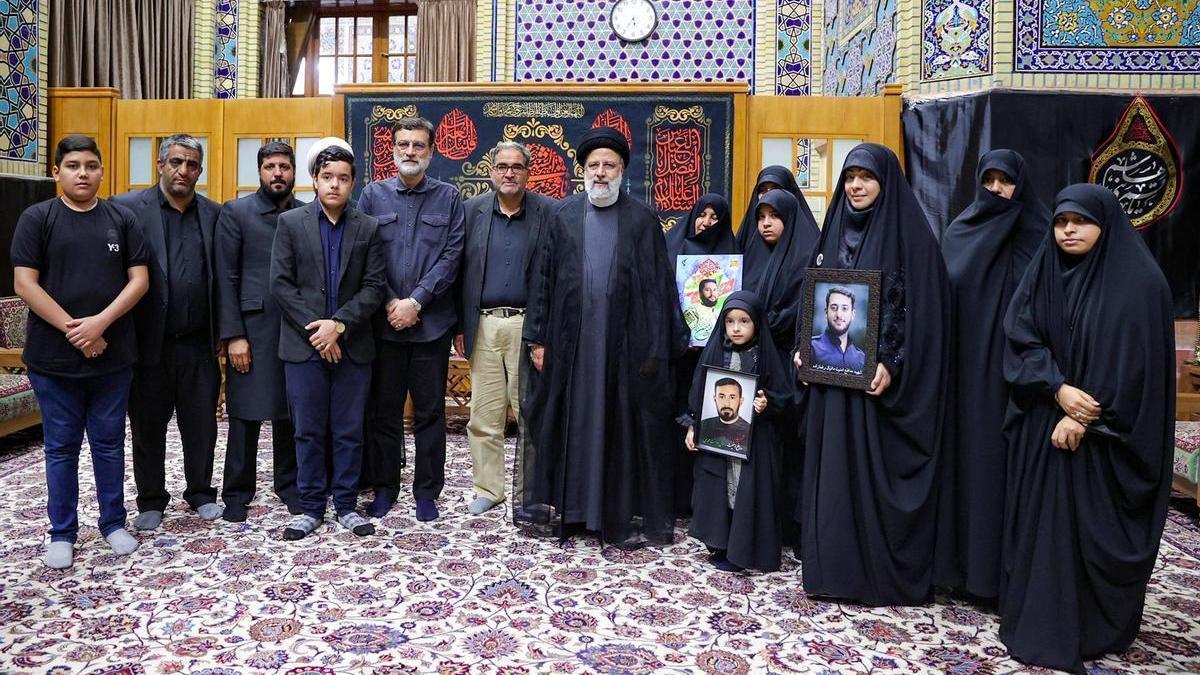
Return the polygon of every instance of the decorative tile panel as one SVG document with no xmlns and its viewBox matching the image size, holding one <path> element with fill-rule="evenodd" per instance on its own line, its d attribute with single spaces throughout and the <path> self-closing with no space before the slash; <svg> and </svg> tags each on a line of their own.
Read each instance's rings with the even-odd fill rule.
<svg viewBox="0 0 1200 675">
<path fill-rule="evenodd" d="M 214 66 L 213 70 L 214 94 L 216 98 L 228 99 L 237 97 L 238 67 L 237 45 L 238 41 L 238 10 L 239 0 L 216 0 L 216 26 Z"/>
<path fill-rule="evenodd" d="M 514 81 L 744 81 L 753 83 L 755 34 L 754 3 L 746 0 L 707 0 L 703 2 L 680 0 L 658 0 L 659 22 L 654 34 L 643 43 L 628 43 L 616 38 L 608 22 L 612 3 L 595 0 L 516 2 Z"/>
<path fill-rule="evenodd" d="M 38 0 L 0 0 L 0 159 L 27 162 L 38 162 L 42 134 L 39 129 L 40 82 L 38 70 L 39 60 Z"/>
<path fill-rule="evenodd" d="M 1018 72 L 1132 73 L 1200 73 L 1200 0 L 1016 0 L 1016 20 L 1014 70 Z"/>
<path fill-rule="evenodd" d="M 775 95 L 807 95 L 811 93 L 812 37 L 811 0 L 778 0 L 777 13 L 777 55 Z"/>
<path fill-rule="evenodd" d="M 991 72 L 992 56 L 992 0 L 926 0 L 922 7 L 921 36 L 921 81 L 929 81 L 983 75 Z"/>
<path fill-rule="evenodd" d="M 823 95 L 875 95 L 882 90 L 883 85 L 892 81 L 895 68 L 896 40 L 897 0 L 869 0 L 871 12 L 863 7 L 860 0 L 825 0 L 825 50 Z"/>
</svg>

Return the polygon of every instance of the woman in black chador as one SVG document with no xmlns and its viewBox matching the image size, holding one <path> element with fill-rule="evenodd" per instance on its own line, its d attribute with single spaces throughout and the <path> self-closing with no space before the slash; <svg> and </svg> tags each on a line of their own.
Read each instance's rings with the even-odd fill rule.
<svg viewBox="0 0 1200 675">
<path fill-rule="evenodd" d="M 665 234 L 668 258 L 673 266 L 670 274 L 675 278 L 678 255 L 715 255 L 736 254 L 740 252 L 734 238 L 729 203 L 722 195 L 707 193 L 699 198 L 685 221 L 680 221 Z M 674 482 L 674 507 L 676 517 L 687 517 L 691 512 L 692 474 L 692 456 L 683 443 L 684 432 L 682 428 L 677 432 L 678 440 L 675 455 L 676 462 L 673 470 Z M 688 395 L 701 347 L 690 348 L 675 364 L 675 402 L 678 415 L 686 414 Z"/>
<path fill-rule="evenodd" d="M 1003 517 L 1005 461 L 1008 451 L 1002 432 L 1009 391 L 1002 372 L 1004 345 L 1003 320 L 1008 304 L 1050 220 L 1050 211 L 1034 194 L 1021 154 L 1002 148 L 982 155 L 976 171 L 976 199 L 952 222 L 943 234 L 942 247 L 954 299 L 955 391 L 950 410 L 954 432 L 944 454 L 938 550 L 939 560 L 937 583 L 983 599 L 994 599 L 998 593 L 1001 531 Z"/>
<path fill-rule="evenodd" d="M 747 568 L 770 572 L 779 569 L 782 545 L 780 519 L 786 512 L 780 509 L 782 433 L 786 415 L 791 415 L 794 398 L 794 378 L 775 347 L 769 330 L 765 330 L 765 313 L 755 293 L 740 290 L 726 299 L 716 329 L 702 353 L 691 390 L 689 408 L 692 425 L 687 444 L 693 449 L 705 399 L 714 394 L 706 386 L 706 365 L 758 375 L 756 391 L 741 394 L 755 399 L 748 460 L 743 461 L 698 450 L 695 461 L 695 481 L 689 534 L 708 545 L 711 563 L 729 572 Z"/>
<path fill-rule="evenodd" d="M 803 582 L 808 593 L 873 605 L 911 605 L 924 603 L 931 593 L 939 455 L 942 451 L 946 410 L 945 386 L 950 380 L 950 292 L 942 256 L 926 218 L 903 175 L 896 156 L 884 146 L 863 143 L 848 154 L 812 261 L 814 267 L 881 271 L 879 358 L 870 392 L 817 384 L 807 386 L 806 450 L 802 492 L 796 515 L 800 523 Z M 800 330 L 799 340 L 809 340 L 808 330 Z"/>
<path fill-rule="evenodd" d="M 740 251 L 745 251 L 749 240 L 756 231 L 758 213 L 757 206 L 762 196 L 773 190 L 782 190 L 794 196 L 800 205 L 798 218 L 807 221 L 813 230 L 817 230 L 817 225 L 792 172 L 782 165 L 771 165 L 761 170 L 757 178 L 747 207 L 736 235 L 736 241 Z"/>
<path fill-rule="evenodd" d="M 1018 661 L 1084 674 L 1083 661 L 1128 649 L 1138 633 L 1146 590 L 1163 530 L 1171 483 L 1174 404 L 1174 342 L 1171 295 L 1164 277 L 1112 192 L 1100 186 L 1080 183 L 1063 189 L 1056 199 L 1053 228 L 1038 249 L 1009 306 L 1004 325 L 1007 341 L 1003 372 L 1013 391 L 1005 427 L 1009 448 L 999 604 L 1001 617 L 1000 638 Z"/>
</svg>

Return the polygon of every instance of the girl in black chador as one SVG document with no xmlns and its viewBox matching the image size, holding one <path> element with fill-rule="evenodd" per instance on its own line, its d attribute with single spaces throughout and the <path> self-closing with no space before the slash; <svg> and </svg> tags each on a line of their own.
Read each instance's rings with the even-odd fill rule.
<svg viewBox="0 0 1200 675">
<path fill-rule="evenodd" d="M 754 398 L 755 415 L 750 435 L 748 460 L 743 461 L 700 450 L 696 456 L 691 519 L 689 534 L 707 544 L 713 564 L 727 572 L 747 568 L 774 572 L 781 564 L 781 473 L 782 431 L 786 417 L 790 417 L 794 393 L 793 377 L 775 348 L 762 305 L 754 293 L 739 290 L 726 300 L 715 330 L 701 355 L 691 390 L 689 406 L 693 425 L 689 428 L 686 443 L 694 452 L 704 399 L 714 394 L 705 388 L 707 365 L 757 375 L 757 391 L 740 393 Z"/>
</svg>

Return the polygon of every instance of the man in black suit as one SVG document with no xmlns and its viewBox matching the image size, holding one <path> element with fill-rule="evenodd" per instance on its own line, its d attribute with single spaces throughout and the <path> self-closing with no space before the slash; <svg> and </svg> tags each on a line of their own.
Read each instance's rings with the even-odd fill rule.
<svg viewBox="0 0 1200 675">
<path fill-rule="evenodd" d="M 310 164 L 318 199 L 304 208 L 291 210 L 279 216 L 271 263 L 271 292 L 282 311 L 278 356 L 283 360 L 288 398 L 296 428 L 297 484 L 301 512 L 288 522 L 283 537 L 292 541 L 309 535 L 322 521 L 329 495 L 332 491 L 339 523 L 360 537 L 375 532 L 372 524 L 356 512 L 357 486 L 362 460 L 363 422 L 375 350 L 371 318 L 385 296 L 386 261 L 376 219 L 346 205 L 354 185 L 355 169 L 351 152 L 343 141 L 319 150 Z M 327 477 L 326 460 L 331 458 L 332 476 Z"/>
<path fill-rule="evenodd" d="M 257 447 L 262 421 L 271 421 L 273 453 L 274 491 L 294 515 L 300 513 L 296 491 L 295 431 L 288 410 L 283 363 L 278 356 L 281 312 L 270 291 L 271 252 L 279 214 L 301 205 L 294 200 L 295 158 L 293 149 L 287 143 L 272 141 L 259 148 L 257 155 L 261 187 L 256 193 L 225 203 L 216 227 L 219 338 L 226 343 L 228 366 L 226 373 L 226 408 L 230 419 L 222 489 L 225 521 L 243 522 L 256 491 Z"/>
<path fill-rule="evenodd" d="M 489 154 L 493 192 L 474 197 L 465 204 L 465 239 L 462 280 L 459 289 L 459 333 L 455 340 L 456 351 L 470 362 L 472 391 L 471 414 L 467 432 L 472 455 L 475 498 L 468 507 L 472 514 L 481 514 L 504 501 L 505 452 L 504 438 L 509 406 L 519 421 L 519 380 L 529 374 L 521 337 L 532 263 L 556 200 L 526 191 L 531 157 L 527 147 L 517 142 L 501 142 Z"/>
<path fill-rule="evenodd" d="M 166 431 L 174 412 L 182 441 L 186 487 L 182 497 L 206 521 L 221 516 L 212 477 L 217 430 L 215 417 L 220 385 L 214 315 L 213 258 L 214 227 L 221 207 L 195 191 L 203 168 L 203 147 L 197 138 L 180 133 L 164 139 L 159 146 L 157 165 L 160 179 L 156 186 L 114 197 L 112 201 L 133 211 L 142 227 L 150 259 L 150 288 L 134 310 L 139 360 L 135 367 L 129 402 L 129 415 L 133 446 L 133 464 L 139 514 L 132 522 L 139 531 L 158 528 L 170 498 L 165 481 Z"/>
</svg>

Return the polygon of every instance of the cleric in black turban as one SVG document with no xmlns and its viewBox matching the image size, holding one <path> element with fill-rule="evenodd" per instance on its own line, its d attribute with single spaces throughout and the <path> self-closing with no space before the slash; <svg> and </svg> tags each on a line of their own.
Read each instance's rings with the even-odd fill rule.
<svg viewBox="0 0 1200 675">
<path fill-rule="evenodd" d="M 673 541 L 672 458 L 663 448 L 672 448 L 678 428 L 674 425 L 671 361 L 686 349 L 687 338 L 659 218 L 649 206 L 620 190 L 630 151 L 623 134 L 604 127 L 588 131 L 580 142 L 577 159 L 584 168 L 584 191 L 562 202 L 556 210 L 531 285 L 523 335 L 540 376 L 520 406 L 529 430 L 520 458 L 514 522 L 535 534 L 566 536 L 579 529 L 594 532 L 605 542 L 624 547 Z"/>
</svg>

